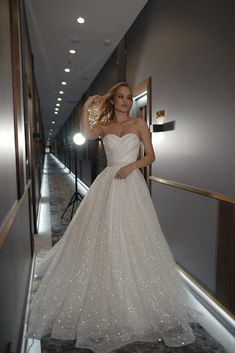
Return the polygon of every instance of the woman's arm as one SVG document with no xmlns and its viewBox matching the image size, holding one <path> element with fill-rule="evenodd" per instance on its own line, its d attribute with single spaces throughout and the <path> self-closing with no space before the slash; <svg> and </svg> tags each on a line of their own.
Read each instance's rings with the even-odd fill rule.
<svg viewBox="0 0 235 353">
<path fill-rule="evenodd" d="M 89 113 L 88 109 L 93 105 L 91 104 L 98 104 L 100 100 L 100 96 L 95 95 L 97 96 L 92 96 L 88 98 L 84 105 L 83 105 L 81 118 L 80 125 L 80 129 L 83 136 L 87 139 L 96 139 L 100 136 L 101 132 L 101 127 L 100 129 L 99 125 L 94 126 L 92 130 L 90 128 L 89 121 L 88 119 Z"/>
<path fill-rule="evenodd" d="M 143 119 L 139 118 L 137 121 L 137 126 L 140 133 L 142 142 L 143 142 L 146 155 L 142 158 L 139 160 L 133 162 L 119 169 L 115 176 L 116 179 L 121 179 L 126 178 L 134 169 L 145 167 L 152 163 L 155 159 L 155 155 L 151 141 L 149 129 L 146 123 Z"/>
<path fill-rule="evenodd" d="M 149 129 L 144 119 L 139 118 L 137 126 L 141 136 L 141 139 L 144 145 L 145 154 L 147 154 L 142 158 L 134 162 L 136 168 L 142 168 L 147 166 L 152 163 L 155 159 L 155 154 L 154 152 Z"/>
</svg>

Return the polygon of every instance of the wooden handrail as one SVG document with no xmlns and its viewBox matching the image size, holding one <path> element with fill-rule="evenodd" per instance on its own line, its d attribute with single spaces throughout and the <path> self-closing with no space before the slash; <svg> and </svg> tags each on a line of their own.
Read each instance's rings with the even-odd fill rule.
<svg viewBox="0 0 235 353">
<path fill-rule="evenodd" d="M 210 191 L 202 189 L 192 186 L 180 183 L 174 181 L 161 178 L 153 176 L 150 176 L 149 179 L 156 182 L 177 188 L 181 189 L 198 194 L 208 197 L 213 198 L 218 200 L 223 201 L 229 202 L 235 204 L 235 197 L 230 196 L 222 194 L 217 193 Z"/>
<path fill-rule="evenodd" d="M 25 198 L 31 185 L 31 180 L 29 180 L 28 183 L 25 188 L 24 193 L 21 198 L 22 199 L 16 200 L 11 209 L 6 216 L 0 228 L 0 249 L 1 249 L 6 240 L 10 230 L 12 226 L 17 215 L 21 205 Z"/>
</svg>

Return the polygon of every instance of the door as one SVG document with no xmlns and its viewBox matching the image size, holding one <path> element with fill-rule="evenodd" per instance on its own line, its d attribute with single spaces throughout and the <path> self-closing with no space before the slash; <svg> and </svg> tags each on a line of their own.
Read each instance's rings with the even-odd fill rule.
<svg viewBox="0 0 235 353">
<path fill-rule="evenodd" d="M 132 116 L 143 119 L 145 120 L 148 126 L 150 126 L 151 120 L 151 92 L 150 88 L 151 88 L 150 84 L 151 84 L 150 78 L 137 85 L 133 88 L 133 105 L 131 113 Z M 150 192 L 151 192 L 151 183 L 149 179 L 149 177 L 151 174 L 151 165 L 140 169 L 145 179 Z M 145 154 L 143 145 L 141 142 L 138 158 L 139 159 L 143 158 Z"/>
</svg>

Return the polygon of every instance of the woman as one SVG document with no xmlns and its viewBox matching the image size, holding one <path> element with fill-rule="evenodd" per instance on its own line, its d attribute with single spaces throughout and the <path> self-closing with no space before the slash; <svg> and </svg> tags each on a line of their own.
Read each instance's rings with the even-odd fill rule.
<svg viewBox="0 0 235 353">
<path fill-rule="evenodd" d="M 138 168 L 145 167 L 154 161 L 155 157 L 147 124 L 141 119 L 134 119 L 129 115 L 132 104 L 132 92 L 127 83 L 117 83 L 104 97 L 96 96 L 88 98 L 83 108 L 81 120 L 81 131 L 86 138 L 91 139 L 102 138 L 107 158 L 107 166 L 94 182 L 81 204 L 62 238 L 51 250 L 37 272 L 39 276 L 44 276 L 33 302 L 28 337 L 40 338 L 49 333 L 54 338 L 76 340 L 76 347 L 92 349 L 96 353 L 107 353 L 128 343 L 140 340 L 152 342 L 163 339 L 167 346 L 182 346 L 192 343 L 195 338 L 191 328 L 188 324 L 190 317 L 186 303 L 187 294 L 176 268 L 175 262 L 161 229 L 144 179 Z M 147 155 L 137 161 L 138 152 L 142 140 Z"/>
<path fill-rule="evenodd" d="M 143 119 L 134 119 L 129 116 L 133 101 L 132 98 L 132 93 L 129 87 L 126 83 L 119 83 L 110 89 L 110 90 L 105 97 L 97 96 L 89 97 L 83 108 L 81 123 L 81 133 L 88 139 L 96 139 L 101 136 L 103 139 L 105 135 L 112 134 L 116 135 L 121 138 L 125 135 L 132 134 L 136 134 L 143 143 L 144 145 L 146 156 L 137 162 L 136 160 L 120 169 L 115 177 L 118 179 L 126 178 L 132 171 L 138 168 L 144 167 L 150 164 L 155 160 L 155 156 L 151 142 L 149 130 L 146 123 Z M 91 131 L 88 116 L 90 107 L 99 103 L 100 101 L 100 113 L 93 129 Z"/>
</svg>

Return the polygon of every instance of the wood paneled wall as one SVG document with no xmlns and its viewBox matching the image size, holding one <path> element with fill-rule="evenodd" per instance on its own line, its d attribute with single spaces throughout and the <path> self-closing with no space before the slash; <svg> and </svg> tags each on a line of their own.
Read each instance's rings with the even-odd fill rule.
<svg viewBox="0 0 235 353">
<path fill-rule="evenodd" d="M 0 352 L 3 353 L 20 351 L 24 320 L 27 291 L 33 251 L 33 233 L 37 232 L 37 222 L 43 163 L 43 137 L 38 96 L 34 77 L 33 62 L 25 18 L 23 0 L 1 0 L 0 5 L 0 40 L 1 44 L 0 59 L 1 63 L 0 69 L 0 161 L 1 166 L 0 171 L 0 304 L 1 308 L 0 323 Z M 34 139 L 34 133 L 39 133 L 40 138 Z"/>
</svg>

